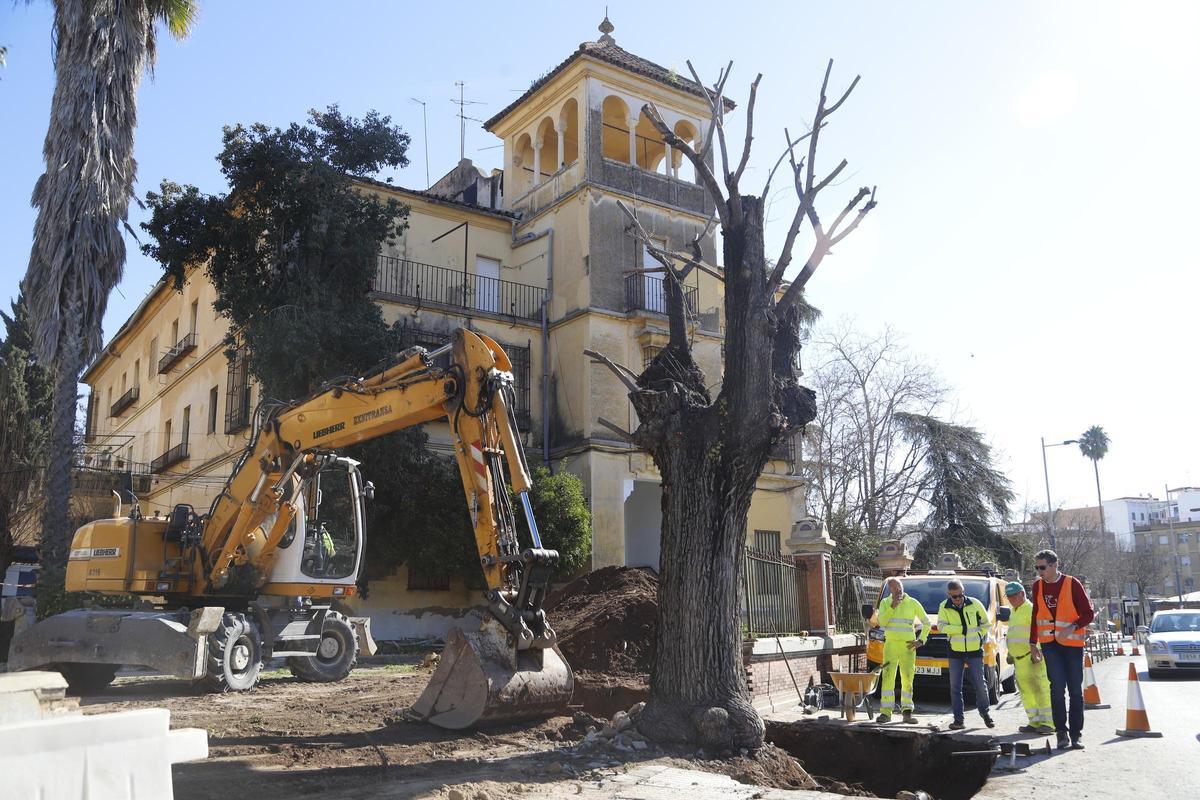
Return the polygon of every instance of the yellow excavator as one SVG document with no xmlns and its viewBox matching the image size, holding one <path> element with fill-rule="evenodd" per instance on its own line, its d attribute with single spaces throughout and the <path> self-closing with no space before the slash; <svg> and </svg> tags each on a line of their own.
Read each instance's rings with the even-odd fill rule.
<svg viewBox="0 0 1200 800">
<path fill-rule="evenodd" d="M 486 335 L 461 329 L 440 349 L 410 348 L 363 377 L 333 380 L 307 398 L 287 404 L 260 404 L 248 444 L 207 514 L 179 504 L 165 517 L 144 517 L 135 500 L 128 515 L 87 523 L 74 534 L 67 569 L 66 590 L 141 597 L 137 608 L 78 609 L 45 619 L 13 638 L 8 669 L 58 669 L 77 691 L 94 691 L 110 683 L 120 665 L 136 665 L 194 681 L 214 691 L 250 690 L 267 659 L 283 657 L 297 679 L 319 682 L 339 681 L 349 673 L 370 633 L 339 611 L 338 601 L 355 595 L 364 549 L 364 505 L 375 489 L 361 478 L 357 462 L 337 454 L 338 449 L 414 425 L 441 420 L 448 421 L 485 581 L 488 614 L 477 632 L 451 628 L 436 672 L 408 716 L 451 729 L 546 715 L 566 707 L 574 682 L 542 607 L 558 552 L 543 548 L 529 498 L 531 479 L 515 423 L 512 365 L 500 346 Z M 530 542 L 520 544 L 508 482 L 522 506 Z"/>
</svg>

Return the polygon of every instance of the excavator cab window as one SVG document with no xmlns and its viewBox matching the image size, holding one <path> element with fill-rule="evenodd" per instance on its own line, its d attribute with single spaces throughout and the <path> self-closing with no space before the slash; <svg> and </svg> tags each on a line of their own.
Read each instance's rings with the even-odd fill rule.
<svg viewBox="0 0 1200 800">
<path fill-rule="evenodd" d="M 324 469 L 310 484 L 305 506 L 306 511 L 304 553 L 301 567 L 304 574 L 313 578 L 343 578 L 351 576 L 355 570 L 357 554 L 357 540 L 356 497 L 351 473 L 343 464 L 335 462 Z"/>
</svg>

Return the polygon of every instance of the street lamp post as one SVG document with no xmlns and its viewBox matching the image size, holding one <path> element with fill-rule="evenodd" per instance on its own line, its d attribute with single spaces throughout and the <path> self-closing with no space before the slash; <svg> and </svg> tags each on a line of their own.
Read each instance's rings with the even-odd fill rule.
<svg viewBox="0 0 1200 800">
<path fill-rule="evenodd" d="M 1049 447 L 1069 445 L 1078 443 L 1077 439 L 1066 440 L 1056 443 L 1047 444 L 1042 436 L 1041 443 L 1047 501 L 1047 515 L 1049 530 L 1049 539 L 1050 549 L 1055 550 L 1057 546 L 1055 523 L 1055 514 L 1052 503 L 1049 483 L 1046 450 Z"/>
</svg>

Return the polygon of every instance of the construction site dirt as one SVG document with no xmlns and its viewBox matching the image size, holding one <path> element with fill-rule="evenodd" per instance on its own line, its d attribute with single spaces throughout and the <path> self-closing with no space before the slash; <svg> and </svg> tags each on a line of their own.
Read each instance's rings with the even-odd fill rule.
<svg viewBox="0 0 1200 800">
<path fill-rule="evenodd" d="M 432 671 L 413 665 L 362 666 L 339 684 L 299 683 L 284 670 L 270 672 L 253 691 L 219 695 L 194 693 L 188 683 L 149 676 L 122 676 L 102 694 L 82 698 L 85 713 L 99 713 L 154 706 L 170 709 L 172 727 L 200 727 L 209 731 L 209 759 L 174 766 L 175 797 L 181 800 L 223 800 L 248 793 L 279 800 L 391 797 L 436 798 L 463 797 L 475 800 L 570 795 L 578 787 L 602 785 L 618 773 L 648 762 L 724 773 L 746 783 L 787 788 L 814 786 L 799 764 L 775 748 L 766 748 L 761 756 L 705 754 L 650 745 L 620 748 L 616 742 L 587 743 L 588 723 L 603 724 L 584 715 L 520 723 L 478 731 L 447 731 L 422 723 L 404 722 L 399 712 L 419 696 Z"/>
<path fill-rule="evenodd" d="M 575 692 L 572 703 L 604 718 L 647 698 L 657 611 L 658 579 L 651 570 L 626 567 L 606 567 L 579 578 L 551 595 L 547 602 L 547 612 L 552 625 L 559 635 L 559 647 L 575 671 Z"/>
</svg>

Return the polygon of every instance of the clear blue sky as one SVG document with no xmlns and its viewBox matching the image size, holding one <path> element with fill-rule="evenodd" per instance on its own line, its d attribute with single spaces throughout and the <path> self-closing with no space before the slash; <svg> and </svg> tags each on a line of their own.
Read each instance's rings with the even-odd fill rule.
<svg viewBox="0 0 1200 800">
<path fill-rule="evenodd" d="M 708 81 L 732 58 L 731 96 L 742 101 L 755 72 L 764 72 L 749 185 L 758 184 L 779 151 L 783 128 L 802 129 L 811 114 L 825 58 L 834 57 L 836 85 L 861 72 L 862 83 L 823 140 L 824 165 L 849 158 L 845 194 L 861 183 L 878 184 L 880 208 L 824 265 L 811 285 L 811 298 L 829 318 L 852 317 L 865 330 L 894 325 L 952 384 L 959 414 L 988 433 L 1019 493 L 1044 504 L 1038 437 L 1072 438 L 1091 424 L 1103 424 L 1114 442 L 1101 470 L 1106 497 L 1162 491 L 1163 484 L 1199 483 L 1194 304 L 1200 295 L 1193 193 L 1200 180 L 1199 5 L 1190 3 L 1012 2 L 994 4 L 835 2 L 645 4 L 623 0 L 607 3 L 620 46 L 684 73 L 689 57 Z M 466 80 L 470 115 L 486 119 L 597 31 L 604 3 L 454 4 L 203 1 L 195 32 L 182 44 L 162 38 L 156 77 L 142 84 L 137 141 L 139 197 L 165 177 L 215 191 L 223 188 L 214 159 L 223 123 L 288 123 L 334 101 L 355 115 L 376 107 L 413 133 L 412 165 L 395 176 L 401 185 L 425 185 L 419 97 L 429 104 L 429 160 L 434 179 L 458 160 L 455 80 Z M 0 43 L 9 46 L 8 66 L 0 76 L 0 297 L 13 297 L 26 265 L 34 216 L 27 199 L 37 174 L 53 84 L 49 2 L 0 5 Z M 1049 451 L 1055 502 L 1082 505 L 1094 501 L 1091 467 L 1072 447 Z M 159 275 L 132 243 L 124 280 L 110 302 L 104 331 L 113 333 Z M 466 154 L 483 167 L 500 166 L 499 142 L 471 123 Z M 794 198 L 776 192 L 767 237 L 776 250 Z"/>
</svg>

